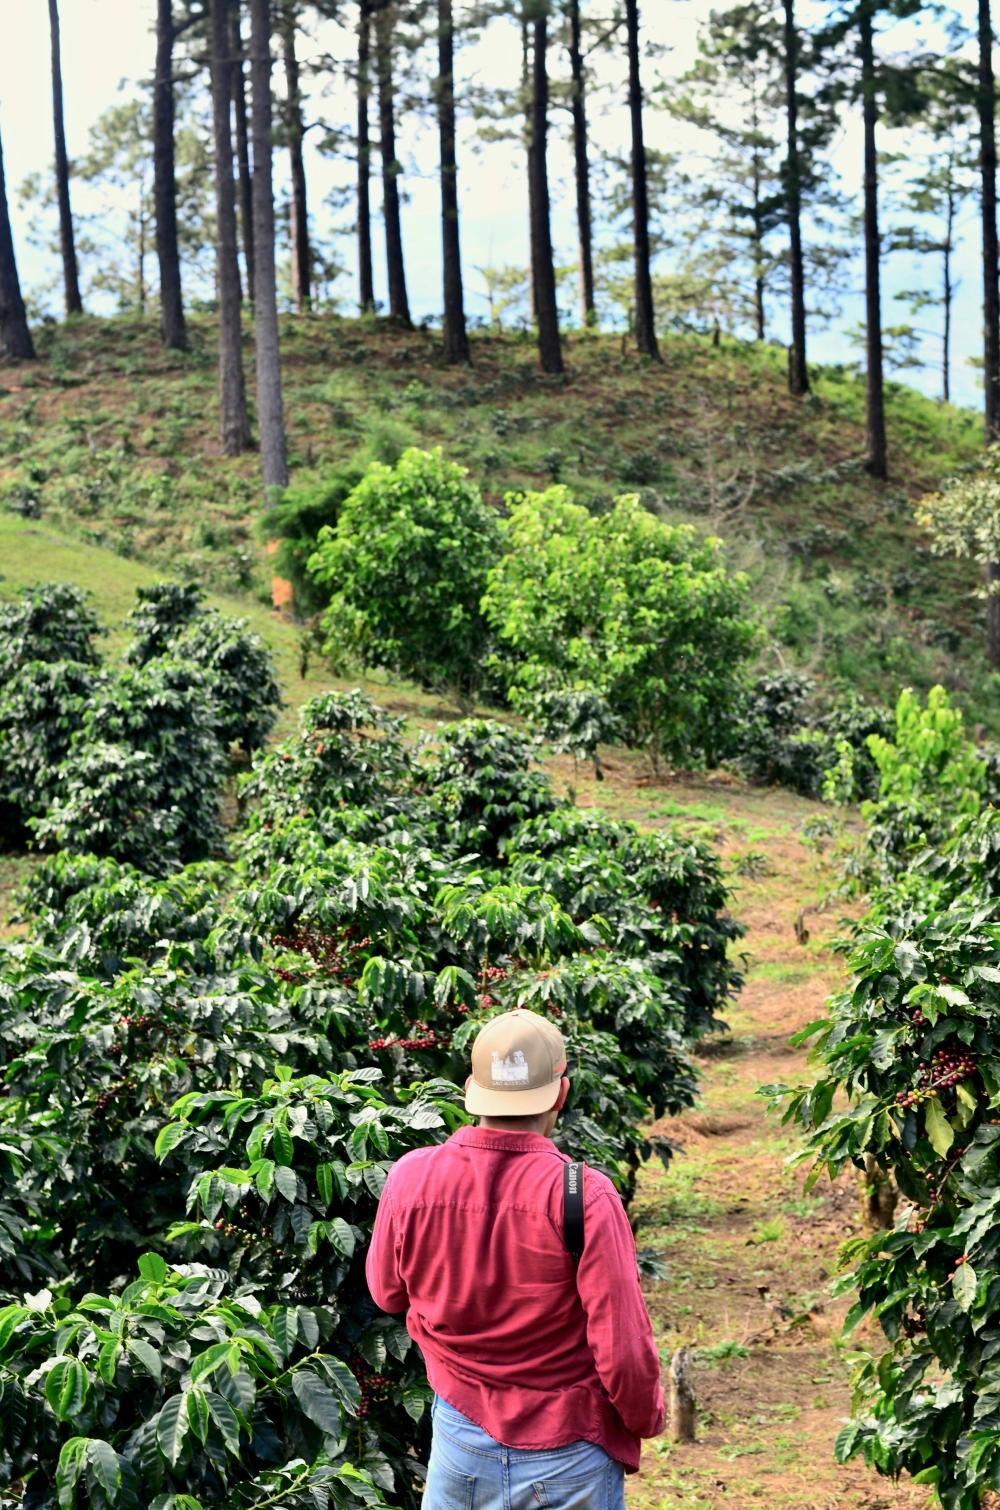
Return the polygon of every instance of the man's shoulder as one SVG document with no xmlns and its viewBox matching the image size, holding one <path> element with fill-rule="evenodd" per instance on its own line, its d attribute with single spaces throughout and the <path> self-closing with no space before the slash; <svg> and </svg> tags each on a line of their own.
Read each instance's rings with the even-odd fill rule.
<svg viewBox="0 0 1000 1510">
<path fill-rule="evenodd" d="M 448 1140 L 443 1143 L 430 1145 L 411 1150 L 403 1155 L 394 1162 L 388 1176 L 394 1192 L 402 1191 L 415 1181 L 425 1177 L 431 1167 L 448 1153 Z"/>
<path fill-rule="evenodd" d="M 584 1202 L 585 1210 L 597 1202 L 607 1199 L 613 1200 L 617 1206 L 622 1207 L 622 1199 L 612 1180 L 600 1170 L 587 1165 L 585 1170 L 584 1181 Z"/>
</svg>

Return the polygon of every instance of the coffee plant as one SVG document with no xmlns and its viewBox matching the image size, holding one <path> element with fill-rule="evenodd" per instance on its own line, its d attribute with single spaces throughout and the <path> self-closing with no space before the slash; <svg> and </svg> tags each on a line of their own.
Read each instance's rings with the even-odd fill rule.
<svg viewBox="0 0 1000 1510">
<path fill-rule="evenodd" d="M 814 1160 L 806 1187 L 852 1163 L 874 1180 L 893 1180 L 900 1197 L 893 1227 L 843 1244 L 840 1291 L 855 1296 L 844 1327 L 848 1335 L 868 1316 L 874 1336 L 854 1354 L 854 1417 L 837 1438 L 837 1456 L 843 1461 L 858 1453 L 882 1473 L 929 1485 L 946 1510 L 977 1510 L 987 1489 L 1000 1489 L 1000 1115 L 1000 924 L 1000 826 L 995 809 L 978 812 L 983 770 L 942 690 L 936 688 L 923 709 L 909 693 L 899 701 L 896 743 L 870 741 L 882 775 L 882 797 L 868 806 L 867 868 L 858 870 L 873 888 L 868 916 L 857 926 L 849 956 L 850 986 L 831 999 L 827 1017 L 806 1027 L 797 1041 L 811 1041 L 820 1075 L 811 1086 L 765 1088 L 806 1135 L 801 1158 Z"/>
</svg>

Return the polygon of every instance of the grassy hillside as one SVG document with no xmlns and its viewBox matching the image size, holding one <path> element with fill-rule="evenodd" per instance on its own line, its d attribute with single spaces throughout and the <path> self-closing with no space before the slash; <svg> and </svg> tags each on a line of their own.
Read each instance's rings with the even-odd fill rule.
<svg viewBox="0 0 1000 1510">
<path fill-rule="evenodd" d="M 615 336 L 569 338 L 565 381 L 540 376 L 531 343 L 520 335 L 476 336 L 472 369 L 447 370 L 433 332 L 400 332 L 380 323 L 321 317 L 281 321 L 292 478 L 357 453 L 392 458 L 404 444 L 439 445 L 468 468 L 497 506 L 507 490 L 564 481 L 592 508 L 603 508 L 616 492 L 638 490 L 650 507 L 724 536 L 732 563 L 747 570 L 771 637 L 763 663 L 797 665 L 875 696 L 890 698 L 901 683 L 945 682 L 958 693 L 974 720 L 1000 732 L 982 651 L 983 613 L 969 566 L 934 560 L 911 518 L 911 503 L 981 448 L 981 422 L 974 413 L 935 404 L 901 385 L 890 385 L 887 403 L 892 480 L 877 485 L 862 472 L 863 384 L 847 369 L 823 370 L 805 403 L 788 398 L 784 350 L 678 336 L 664 340 L 662 368 L 641 361 Z M 115 597 L 124 566 L 167 572 L 260 607 L 269 603 L 269 571 L 253 522 L 261 507 L 255 455 L 229 460 L 218 455 L 214 324 L 206 318 L 192 321 L 192 351 L 182 356 L 161 350 L 153 322 L 124 318 L 48 327 L 37 363 L 0 371 L 0 490 L 6 562 L 0 592 L 9 593 L 24 577 L 69 575 Z M 32 548 L 32 528 L 101 548 L 68 568 L 66 555 Z M 247 329 L 246 358 L 252 385 L 253 337 Z M 294 630 L 279 637 L 292 648 Z"/>
</svg>

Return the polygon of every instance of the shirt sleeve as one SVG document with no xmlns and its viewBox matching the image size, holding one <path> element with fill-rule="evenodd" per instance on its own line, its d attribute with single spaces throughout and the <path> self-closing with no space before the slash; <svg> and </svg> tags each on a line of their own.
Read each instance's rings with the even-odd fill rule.
<svg viewBox="0 0 1000 1510">
<path fill-rule="evenodd" d="M 660 1379 L 660 1362 L 647 1309 L 640 1287 L 633 1234 L 616 1191 L 601 1189 L 596 1198 L 586 1204 L 584 1249 L 577 1271 L 577 1287 L 587 1319 L 587 1336 L 600 1379 L 627 1429 L 644 1438 L 657 1436 L 664 1428 L 665 1411 Z"/>
<path fill-rule="evenodd" d="M 382 1191 L 366 1259 L 366 1276 L 369 1288 L 376 1305 L 387 1314 L 400 1314 L 408 1308 L 409 1299 L 405 1284 L 401 1278 L 398 1264 L 399 1246 L 390 1188 L 391 1174 Z"/>
</svg>

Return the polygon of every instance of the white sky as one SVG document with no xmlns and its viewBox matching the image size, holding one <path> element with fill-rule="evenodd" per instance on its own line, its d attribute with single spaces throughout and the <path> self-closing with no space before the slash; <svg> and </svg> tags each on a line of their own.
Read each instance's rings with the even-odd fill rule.
<svg viewBox="0 0 1000 1510">
<path fill-rule="evenodd" d="M 0 53 L 0 125 L 16 246 L 24 286 L 39 285 L 55 271 L 52 257 L 27 243 L 26 218 L 17 206 L 15 188 L 30 171 L 48 171 L 52 155 L 47 7 L 38 0 L 2 0 L 4 45 Z M 109 105 L 129 94 L 152 71 L 154 0 L 61 0 L 66 127 L 70 157 L 86 150 L 88 128 Z M 469 312 L 486 314 L 483 280 L 473 270 L 478 266 L 524 265 L 527 260 L 526 180 L 522 156 L 513 145 L 499 144 L 474 152 L 468 124 L 459 145 L 462 250 Z M 404 248 L 411 305 L 416 318 L 441 309 L 436 139 L 427 127 L 405 117 L 400 126 L 400 154 L 405 166 Z M 981 282 L 975 209 L 970 205 L 954 272 L 960 281 L 953 323 L 953 398 L 979 408 L 982 396 L 967 358 L 981 352 Z M 901 375 L 933 396 L 939 394 L 940 311 L 930 308 L 914 319 L 891 295 L 900 290 L 939 282 L 938 258 L 915 259 L 897 252 L 884 266 L 884 325 L 911 321 L 928 332 L 922 353 L 929 366 Z M 645 36 L 668 50 L 665 56 L 645 64 L 645 83 L 682 72 L 694 58 L 698 22 L 708 15 L 712 0 L 644 0 Z M 520 33 L 509 23 L 496 23 L 476 47 L 464 50 L 458 62 L 464 76 L 491 85 L 516 85 L 520 67 Z M 550 169 L 557 259 L 573 261 L 575 240 L 572 181 L 565 115 L 553 118 Z M 594 141 L 609 148 L 627 146 L 628 117 L 618 72 L 605 75 L 608 88 L 591 101 L 591 124 Z M 830 329 L 810 333 L 810 358 L 832 361 L 857 359 L 843 332 L 861 320 L 860 262 L 855 262 L 852 293 L 843 300 L 843 313 Z M 338 220 L 323 202 L 331 187 L 353 174 L 353 165 L 322 158 L 311 144 L 306 145 L 311 216 L 321 238 Z M 849 120 L 832 153 L 832 167 L 845 194 L 856 196 L 860 186 L 860 125 Z M 668 150 L 704 150 L 705 142 L 662 112 L 647 110 L 646 128 L 649 144 Z M 354 111 L 345 84 L 306 81 L 313 94 L 306 113 L 349 121 Z M 904 152 L 910 160 L 926 146 L 918 132 L 880 132 L 880 150 Z M 342 282 L 347 310 L 355 295 L 352 240 L 344 237 L 337 249 L 351 270 Z M 353 39 L 327 26 L 321 40 L 327 49 L 343 56 L 353 49 Z M 375 224 L 376 293 L 384 296 L 381 228 Z M 785 340 L 788 326 L 784 309 L 774 304 L 772 334 Z M 278 154 L 275 182 L 280 193 L 286 167 Z M 565 61 L 553 51 L 552 72 L 565 72 Z M 805 15 L 821 13 L 814 0 L 807 0 Z M 891 42 L 901 46 L 907 38 L 900 29 Z M 962 0 L 962 8 L 971 20 L 971 0 Z"/>
</svg>

